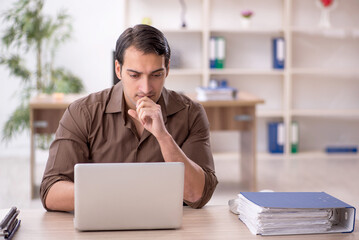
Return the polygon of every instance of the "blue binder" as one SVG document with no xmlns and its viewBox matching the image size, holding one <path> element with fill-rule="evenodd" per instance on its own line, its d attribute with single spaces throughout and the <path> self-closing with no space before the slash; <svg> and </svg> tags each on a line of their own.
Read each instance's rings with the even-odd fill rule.
<svg viewBox="0 0 359 240">
<path fill-rule="evenodd" d="M 210 50 L 209 52 L 210 64 L 210 68 L 212 69 L 216 68 L 216 37 L 211 37 L 210 39 L 209 46 Z"/>
<path fill-rule="evenodd" d="M 271 122 L 269 123 L 268 124 L 268 149 L 270 153 L 283 153 L 284 151 L 284 139 L 285 135 L 284 130 L 284 124 L 281 122 Z"/>
<path fill-rule="evenodd" d="M 249 200 L 258 205 L 262 207 L 275 208 L 339 208 L 353 208 L 353 207 L 334 197 L 324 192 L 241 192 L 241 194 Z"/>
<path fill-rule="evenodd" d="M 284 69 L 285 65 L 285 42 L 284 38 L 280 37 L 278 38 L 276 38 L 272 39 L 272 46 L 273 68 L 276 69 Z"/>
<path fill-rule="evenodd" d="M 355 155 L 358 151 L 357 146 L 330 146 L 326 147 L 325 151 L 328 153 L 355 153 Z"/>
<path fill-rule="evenodd" d="M 242 195 L 249 200 L 259 206 L 264 208 L 301 209 L 333 209 L 333 218 L 337 219 L 338 222 L 331 229 L 326 232 L 317 232 L 320 233 L 332 233 L 336 232 L 345 233 L 349 233 L 354 231 L 356 209 L 352 206 L 324 192 L 241 192 Z"/>
</svg>

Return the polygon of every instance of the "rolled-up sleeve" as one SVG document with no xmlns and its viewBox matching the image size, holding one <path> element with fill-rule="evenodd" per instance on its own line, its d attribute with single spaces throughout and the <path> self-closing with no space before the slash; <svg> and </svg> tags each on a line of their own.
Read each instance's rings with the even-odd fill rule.
<svg viewBox="0 0 359 240">
<path fill-rule="evenodd" d="M 59 126 L 56 132 L 55 139 L 50 147 L 49 156 L 40 187 L 40 195 L 43 206 L 47 209 L 45 204 L 45 200 L 49 190 L 53 184 L 59 181 L 74 181 L 74 165 L 78 163 L 88 162 L 89 156 L 89 151 L 87 143 L 87 127 L 90 121 L 88 112 L 84 109 L 80 108 L 79 104 L 75 102 L 68 107 L 60 121 Z"/>
<path fill-rule="evenodd" d="M 202 196 L 199 200 L 195 202 L 191 202 L 185 201 L 186 204 L 194 208 L 200 208 L 204 206 L 211 198 L 218 183 L 217 178 L 215 174 L 215 169 L 210 144 L 210 138 L 209 123 L 204 109 L 201 105 L 197 103 L 193 103 L 189 110 L 189 119 L 190 131 L 188 137 L 181 147 L 186 156 L 199 165 L 203 169 L 205 176 L 205 184 Z"/>
</svg>

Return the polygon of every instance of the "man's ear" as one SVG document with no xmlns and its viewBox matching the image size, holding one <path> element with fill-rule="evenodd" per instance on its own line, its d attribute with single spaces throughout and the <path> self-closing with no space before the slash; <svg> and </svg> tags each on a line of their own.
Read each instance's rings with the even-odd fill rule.
<svg viewBox="0 0 359 240">
<path fill-rule="evenodd" d="M 117 78 L 121 80 L 121 70 L 122 68 L 119 62 L 117 61 L 119 60 L 115 60 L 115 71 Z"/>
</svg>

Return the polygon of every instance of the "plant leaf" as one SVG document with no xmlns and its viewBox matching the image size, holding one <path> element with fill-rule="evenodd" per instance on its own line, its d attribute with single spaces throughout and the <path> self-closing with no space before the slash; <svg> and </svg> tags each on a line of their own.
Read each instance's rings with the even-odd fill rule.
<svg viewBox="0 0 359 240">
<path fill-rule="evenodd" d="M 24 131 L 25 129 L 29 129 L 30 125 L 29 121 L 30 115 L 29 105 L 27 104 L 21 104 L 21 105 L 17 107 L 10 117 L 6 122 L 2 130 L 2 141 L 7 142 L 9 142 L 15 135 L 20 133 Z"/>
<path fill-rule="evenodd" d="M 26 82 L 30 79 L 31 75 L 31 71 L 27 69 L 19 55 L 13 54 L 15 55 L 11 55 L 9 58 L 1 57 L 0 58 L 0 64 L 6 65 L 9 69 L 10 71 L 10 75 L 11 75 L 22 78 L 23 81 Z"/>
</svg>

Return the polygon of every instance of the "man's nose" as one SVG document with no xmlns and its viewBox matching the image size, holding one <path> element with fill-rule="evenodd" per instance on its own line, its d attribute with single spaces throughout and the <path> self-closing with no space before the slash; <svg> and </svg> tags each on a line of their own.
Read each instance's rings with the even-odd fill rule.
<svg viewBox="0 0 359 240">
<path fill-rule="evenodd" d="M 146 94 L 151 92 L 152 90 L 149 77 L 148 76 L 144 76 L 143 79 L 141 79 L 140 91 Z"/>
</svg>

